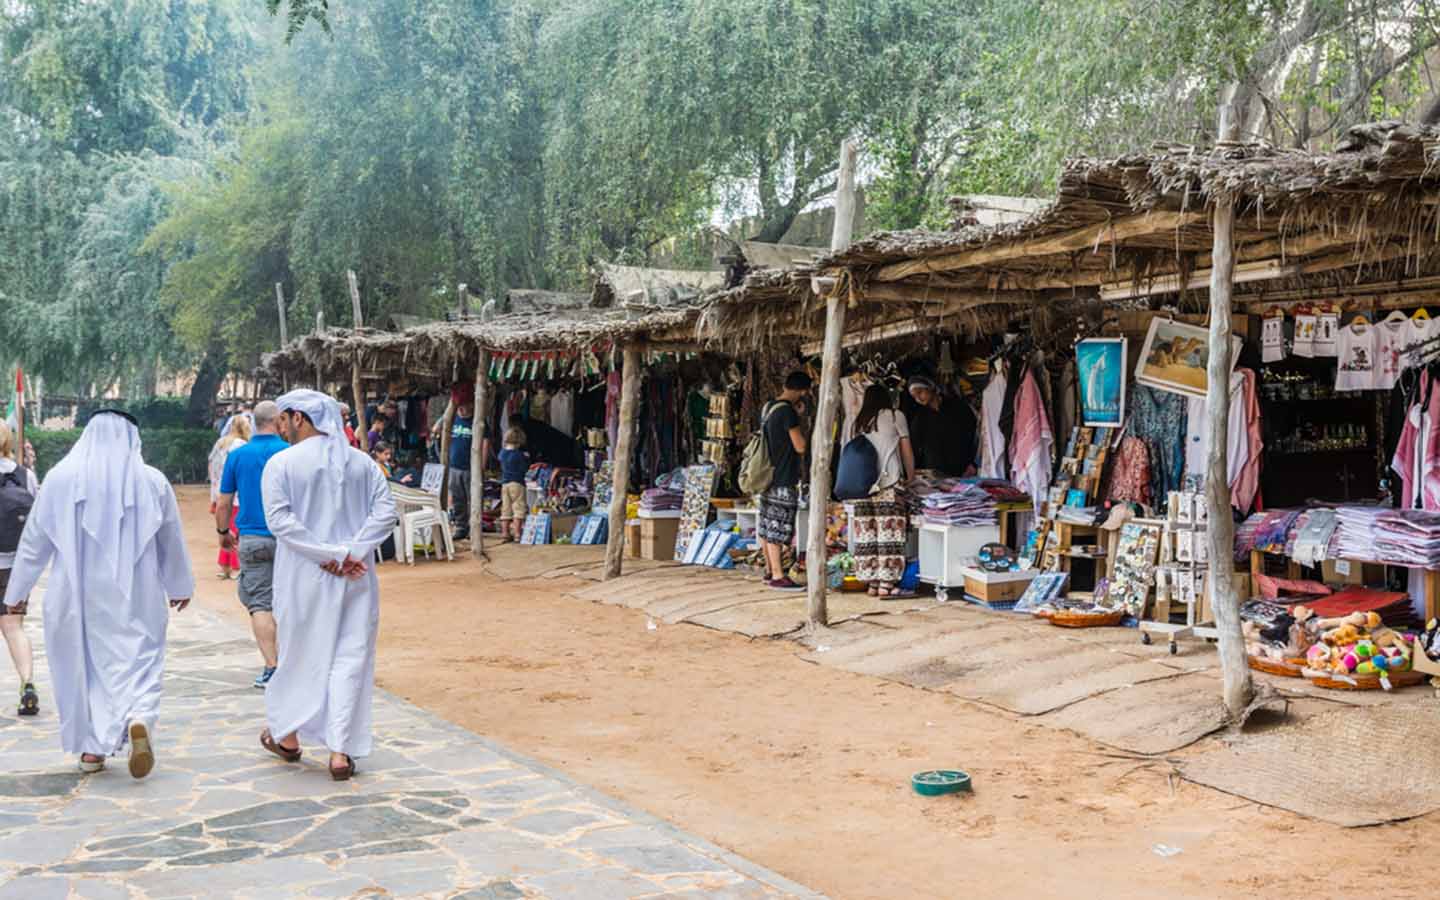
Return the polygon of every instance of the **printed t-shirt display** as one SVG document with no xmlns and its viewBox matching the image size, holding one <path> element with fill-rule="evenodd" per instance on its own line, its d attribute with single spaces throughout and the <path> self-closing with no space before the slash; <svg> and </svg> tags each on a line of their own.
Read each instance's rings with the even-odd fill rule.
<svg viewBox="0 0 1440 900">
<path fill-rule="evenodd" d="M 1415 322 L 1402 315 L 1385 319 L 1373 328 L 1377 333 L 1376 389 L 1389 390 L 1394 386 L 1404 368 L 1408 367 L 1405 357 L 1405 348 L 1417 342 Z"/>
<path fill-rule="evenodd" d="M 1311 358 L 1315 356 L 1316 315 L 1308 314 L 1296 314 L 1295 321 L 1293 343 L 1293 352 L 1295 356 L 1300 357 Z"/>
<path fill-rule="evenodd" d="M 1284 319 L 1280 316 L 1272 316 L 1264 319 L 1262 323 L 1262 361 L 1267 363 L 1279 361 L 1285 359 L 1284 338 Z"/>
<path fill-rule="evenodd" d="M 1378 330 L 1367 322 L 1359 318 L 1339 331 L 1337 338 L 1338 361 L 1335 389 L 1339 391 L 1369 390 L 1377 387 L 1377 374 L 1376 359 L 1378 352 Z"/>
</svg>

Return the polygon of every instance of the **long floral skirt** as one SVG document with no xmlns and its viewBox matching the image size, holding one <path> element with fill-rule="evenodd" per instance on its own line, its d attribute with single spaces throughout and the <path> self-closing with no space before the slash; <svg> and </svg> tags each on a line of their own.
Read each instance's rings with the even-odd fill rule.
<svg viewBox="0 0 1440 900">
<path fill-rule="evenodd" d="M 905 505 L 898 499 L 896 490 L 892 488 L 873 495 L 867 500 L 854 502 L 850 526 L 854 540 L 855 577 L 862 582 L 898 582 L 902 577 L 905 565 L 905 545 L 907 530 Z"/>
</svg>

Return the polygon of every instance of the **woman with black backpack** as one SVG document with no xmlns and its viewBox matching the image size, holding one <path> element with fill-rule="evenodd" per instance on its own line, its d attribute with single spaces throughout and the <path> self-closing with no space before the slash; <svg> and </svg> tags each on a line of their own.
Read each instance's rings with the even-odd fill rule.
<svg viewBox="0 0 1440 900">
<path fill-rule="evenodd" d="M 857 439 L 862 437 L 873 444 L 878 462 L 878 476 L 867 498 L 854 501 L 850 526 L 854 546 L 855 578 L 869 583 L 869 594 L 883 599 L 900 599 L 907 596 L 898 586 L 905 567 L 905 543 L 908 530 L 907 513 L 901 491 L 916 471 L 906 416 L 893 408 L 893 398 L 889 390 L 878 384 L 872 384 L 865 389 L 861 408 L 855 419 L 854 430 Z"/>
<path fill-rule="evenodd" d="M 15 451 L 13 432 L 5 422 L 0 421 L 0 598 L 6 589 L 23 525 L 38 490 L 38 483 L 33 470 L 18 465 L 13 458 Z M 0 602 L 0 628 L 21 683 L 18 715 L 35 716 L 39 709 L 39 698 L 33 682 L 33 647 L 23 628 L 26 604 L 10 609 Z"/>
</svg>

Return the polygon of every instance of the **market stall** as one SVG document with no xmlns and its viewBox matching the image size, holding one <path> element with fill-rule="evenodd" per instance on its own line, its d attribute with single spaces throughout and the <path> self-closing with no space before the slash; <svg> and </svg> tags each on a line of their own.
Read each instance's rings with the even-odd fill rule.
<svg viewBox="0 0 1440 900">
<path fill-rule="evenodd" d="M 1373 674 L 1377 628 L 1404 636 L 1433 614 L 1440 535 L 1434 526 L 1440 495 L 1428 488 L 1440 442 L 1432 441 L 1429 362 L 1437 353 L 1428 311 L 1440 282 L 1432 153 L 1436 132 L 1386 124 L 1356 128 L 1331 156 L 1237 144 L 1214 150 L 1175 147 L 1113 160 L 1069 161 L 1056 201 L 1016 224 L 877 235 L 816 263 L 820 294 L 843 293 L 862 326 L 847 329 L 846 342 L 914 327 L 940 333 L 959 320 L 1002 310 L 1027 336 L 1044 333 L 1045 318 L 1059 308 L 1075 324 L 1070 348 L 1051 338 L 1047 353 L 1074 373 L 1061 387 L 1081 412 L 1067 428 L 1048 405 L 1025 399 L 1035 362 L 1024 345 L 992 367 L 981 394 L 981 475 L 997 476 L 1031 497 L 1037 519 L 1014 559 L 976 552 L 982 570 L 1035 573 L 1015 608 L 1152 625 L 1171 638 L 1240 636 L 1236 602 L 1272 593 L 1292 611 L 1302 597 L 1249 558 L 1255 528 L 1240 527 L 1231 553 L 1232 521 L 1283 502 L 1294 514 L 1257 526 L 1269 535 L 1263 548 L 1339 597 L 1326 620 L 1373 611 L 1383 621 L 1355 637 L 1369 655 L 1339 643 L 1346 676 Z M 1040 404 L 1049 420 L 1006 433 L 993 427 Z M 1337 640 L 1335 623 L 1316 628 L 1311 645 Z M 1207 631 L 1211 618 L 1229 623 Z"/>
</svg>

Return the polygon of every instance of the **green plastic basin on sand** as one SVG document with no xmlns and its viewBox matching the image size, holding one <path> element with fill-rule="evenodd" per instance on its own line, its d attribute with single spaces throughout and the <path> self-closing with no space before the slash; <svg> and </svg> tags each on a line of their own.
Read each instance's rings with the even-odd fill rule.
<svg viewBox="0 0 1440 900">
<path fill-rule="evenodd" d="M 971 778 L 967 773 L 957 770 L 932 770 L 917 773 L 912 776 L 912 786 L 916 793 L 925 796 L 937 796 L 960 792 L 967 792 L 971 790 Z"/>
</svg>

